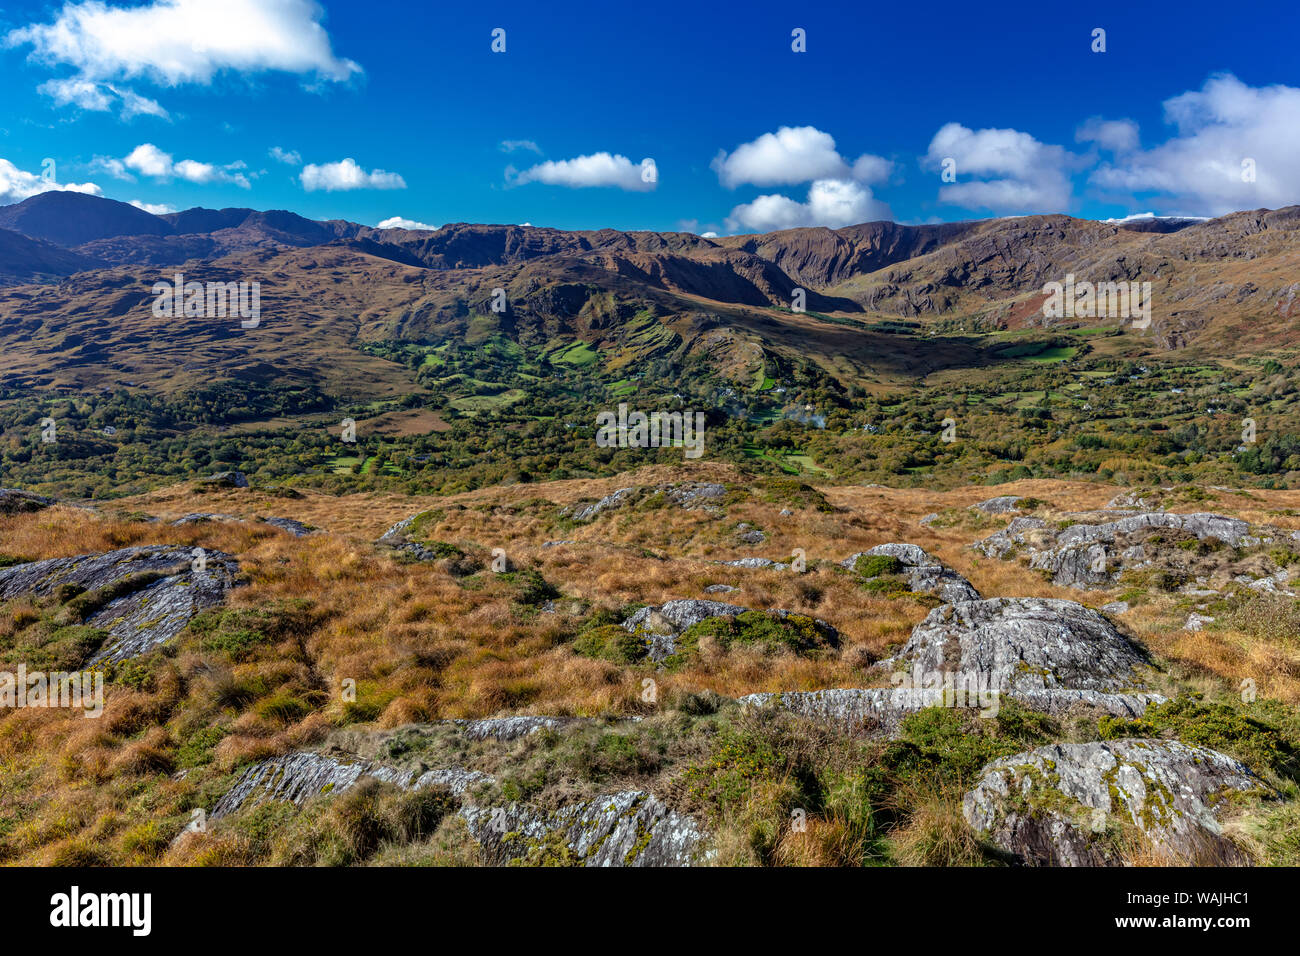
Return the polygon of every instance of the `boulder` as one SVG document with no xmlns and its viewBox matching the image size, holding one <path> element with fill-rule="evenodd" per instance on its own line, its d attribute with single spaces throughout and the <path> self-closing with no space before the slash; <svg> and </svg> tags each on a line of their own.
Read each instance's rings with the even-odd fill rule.
<svg viewBox="0 0 1300 956">
<path fill-rule="evenodd" d="M 1116 865 L 1124 863 L 1112 837 L 1116 822 L 1136 827 L 1156 852 L 1172 861 L 1205 864 L 1243 864 L 1251 861 L 1247 853 L 1222 834 L 1221 814 L 1237 795 L 1270 796 L 1272 792 L 1247 766 L 1219 752 L 1171 741 L 1138 739 L 1048 746 L 992 762 L 963 801 L 963 814 L 972 827 L 981 835 L 1024 864 L 1061 866 Z"/>
<path fill-rule="evenodd" d="M 135 657 L 177 636 L 198 612 L 223 603 L 238 570 L 237 561 L 222 552 L 167 545 L 126 548 L 112 552 L 46 560 L 0 569 L 0 601 L 23 595 L 48 595 L 69 584 L 86 592 L 100 592 L 106 601 L 85 620 L 87 625 L 108 631 L 110 637 L 88 663 L 93 664 Z"/>
<path fill-rule="evenodd" d="M 1024 499 L 1020 496 L 1009 495 L 991 498 L 971 506 L 974 509 L 988 515 L 996 515 L 1009 513 L 1017 510 L 1018 503 Z"/>
<path fill-rule="evenodd" d="M 719 483 L 685 482 L 663 484 L 651 487 L 632 486 L 619 489 L 593 503 L 561 509 L 561 513 L 578 522 L 589 521 L 606 511 L 613 510 L 655 494 L 662 494 L 669 503 L 686 510 L 715 505 L 726 496 L 726 486 Z"/>
<path fill-rule="evenodd" d="M 567 805 L 552 812 L 518 803 L 503 807 L 466 807 L 460 812 L 474 838 L 481 844 L 486 860 L 495 865 L 522 858 L 532 862 L 544 863 L 567 857 L 567 861 L 590 867 L 628 866 L 637 867 L 689 866 L 704 859 L 705 834 L 695 820 L 668 807 L 653 794 L 643 791 L 622 791 Z"/>
<path fill-rule="evenodd" d="M 249 488 L 249 483 L 245 474 L 239 471 L 222 471 L 202 479 L 203 482 L 219 487 L 236 488 Z"/>
<path fill-rule="evenodd" d="M 981 687 L 1007 691 L 1061 688 L 1110 692 L 1139 688 L 1143 683 L 1143 673 L 1151 662 L 1143 649 L 1123 635 L 1101 614 L 1073 601 L 1033 598 L 995 598 L 936 607 L 914 630 L 899 654 L 879 666 L 920 675 L 912 686 L 924 686 L 928 675 L 953 673 Z"/>
<path fill-rule="evenodd" d="M 858 552 L 841 562 L 841 566 L 849 570 L 855 570 L 858 559 L 864 557 L 883 556 L 896 558 L 904 567 L 902 574 L 906 577 L 910 591 L 935 594 L 947 603 L 980 599 L 980 594 L 966 579 L 931 556 L 917 545 L 904 543 L 886 543 L 862 552 Z"/>
</svg>

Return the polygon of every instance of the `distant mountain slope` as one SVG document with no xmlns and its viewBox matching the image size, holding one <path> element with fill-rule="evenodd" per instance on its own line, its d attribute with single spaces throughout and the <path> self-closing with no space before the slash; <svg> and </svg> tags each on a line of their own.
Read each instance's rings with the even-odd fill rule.
<svg viewBox="0 0 1300 956">
<path fill-rule="evenodd" d="M 29 238 L 7 229 L 0 229 L 0 287 L 37 282 L 54 281 L 81 271 L 102 268 L 105 263 L 92 257 L 73 252 L 52 243 Z"/>
<path fill-rule="evenodd" d="M 30 238 L 45 240 L 70 248 L 98 239 L 123 236 L 157 236 L 172 232 L 171 225 L 151 214 L 129 204 L 74 192 L 57 190 L 39 194 L 15 205 L 0 207 L 0 228 L 12 230 Z"/>
</svg>

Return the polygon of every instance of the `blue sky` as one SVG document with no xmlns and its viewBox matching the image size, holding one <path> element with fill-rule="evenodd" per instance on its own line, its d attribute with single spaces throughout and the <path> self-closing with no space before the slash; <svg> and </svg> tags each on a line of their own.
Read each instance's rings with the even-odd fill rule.
<svg viewBox="0 0 1300 956">
<path fill-rule="evenodd" d="M 50 4 L 19 1 L 0 9 L 0 203 L 58 184 L 159 208 L 251 206 L 375 224 L 397 217 L 434 226 L 453 221 L 530 223 L 565 228 L 676 229 L 730 233 L 885 218 L 918 223 L 1049 211 L 1100 218 L 1146 213 L 1199 215 L 1300 202 L 1300 63 L 1291 41 L 1300 26 L 1297 4 L 1158 3 L 998 4 L 751 3 L 743 11 L 707 3 L 482 3 L 469 8 L 388 0 L 159 0 Z M 793 29 L 806 30 L 806 53 L 791 50 Z M 505 29 L 505 53 L 491 52 L 494 28 Z M 1095 28 L 1105 29 L 1105 52 L 1092 52 Z M 53 159 L 53 182 L 41 177 L 44 160 Z"/>
</svg>

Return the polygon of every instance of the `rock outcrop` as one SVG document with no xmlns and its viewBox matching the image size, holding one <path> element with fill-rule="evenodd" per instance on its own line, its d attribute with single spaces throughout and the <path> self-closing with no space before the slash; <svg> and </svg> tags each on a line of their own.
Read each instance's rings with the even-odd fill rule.
<svg viewBox="0 0 1300 956">
<path fill-rule="evenodd" d="M 505 807 L 464 807 L 461 812 L 472 835 L 478 840 L 488 861 L 497 864 L 519 859 L 534 863 L 565 862 L 591 867 L 627 866 L 638 867 L 688 866 L 701 861 L 705 834 L 693 818 L 674 811 L 652 794 L 644 791 L 623 791 L 564 806 L 553 813 L 518 803 Z"/>
<path fill-rule="evenodd" d="M 588 522 L 603 513 L 662 494 L 668 503 L 687 510 L 720 504 L 726 495 L 726 486 L 718 483 L 687 482 L 647 487 L 632 486 L 619 489 L 593 503 L 562 508 L 560 513 L 577 522 Z"/>
<path fill-rule="evenodd" d="M 624 621 L 621 626 L 631 633 L 643 635 L 648 644 L 648 657 L 652 662 L 659 663 L 676 652 L 676 639 L 690 627 L 710 618 L 719 617 L 734 618 L 753 609 L 721 602 L 691 599 L 678 599 L 661 605 L 642 608 Z M 772 610 L 764 612 L 783 619 L 806 618 L 827 643 L 836 644 L 839 639 L 838 631 L 830 624 L 822 620 L 794 614 L 787 610 Z"/>
<path fill-rule="evenodd" d="M 302 537 L 317 533 L 318 529 L 293 519 L 274 517 L 263 518 L 263 523 L 284 531 L 295 537 Z"/>
<path fill-rule="evenodd" d="M 48 595 L 64 588 L 73 595 L 85 594 L 94 608 L 84 623 L 108 631 L 109 638 L 88 663 L 113 662 L 136 656 L 176 637 L 196 613 L 222 603 L 234 582 L 238 564 L 232 557 L 221 552 L 166 545 L 127 548 L 111 552 L 27 563 L 0 570 L 0 601 L 27 594 Z"/>
<path fill-rule="evenodd" d="M 931 556 L 917 545 L 904 543 L 886 543 L 862 552 L 858 552 L 841 562 L 841 566 L 849 570 L 857 570 L 859 559 L 874 557 L 892 557 L 903 566 L 900 573 L 907 579 L 908 589 L 914 592 L 930 593 L 935 594 L 947 603 L 980 599 L 980 594 L 966 579 Z"/>
<path fill-rule="evenodd" d="M 1222 834 L 1221 814 L 1238 794 L 1270 795 L 1270 789 L 1243 764 L 1219 752 L 1171 741 L 1139 739 L 1048 746 L 992 762 L 963 801 L 964 817 L 978 833 L 1021 862 L 1038 865 L 1118 865 L 1123 861 L 1113 838 L 1116 822 L 1137 827 L 1155 852 L 1173 861 L 1206 864 L 1239 864 L 1251 862 L 1247 853 Z"/>
<path fill-rule="evenodd" d="M 230 790 L 220 798 L 210 814 L 211 820 L 223 817 L 244 807 L 277 801 L 288 801 L 298 806 L 311 797 L 343 792 L 365 777 L 387 781 L 409 791 L 435 786 L 447 787 L 455 796 L 463 796 L 471 787 L 494 780 L 489 775 L 459 768 L 405 770 L 350 756 L 327 755 L 309 751 L 299 751 L 261 761 L 249 767 Z"/>
<path fill-rule="evenodd" d="M 1057 715 L 1078 707 L 1087 707 L 1129 719 L 1141 717 L 1149 703 L 1162 703 L 1166 698 L 1154 693 L 1117 693 L 1061 688 L 1000 691 L 951 684 L 934 687 L 848 688 L 753 694 L 738 698 L 742 706 L 776 706 L 795 714 L 829 724 L 849 733 L 894 735 L 904 717 L 930 707 L 945 707 L 975 710 L 986 716 L 995 716 L 1004 698 L 1013 699 L 1032 710 Z"/>
<path fill-rule="evenodd" d="M 1002 530 L 975 544 L 975 549 L 991 557 L 1005 559 L 1019 554 L 1027 557 L 1030 568 L 1046 573 L 1056 585 L 1085 588 L 1114 586 L 1124 571 L 1149 566 L 1164 558 L 1178 565 L 1190 564 L 1189 552 L 1170 548 L 1166 536 L 1207 543 L 1219 542 L 1232 548 L 1247 547 L 1261 543 L 1261 538 L 1252 534 L 1248 522 L 1211 513 L 1181 515 L 1164 512 L 1128 513 L 1121 517 L 1103 512 L 1064 517 L 1063 522 L 1072 522 L 1061 528 L 1036 517 L 1018 517 Z"/>
<path fill-rule="evenodd" d="M 8 516 L 23 513 L 31 513 L 40 511 L 56 503 L 54 499 L 17 489 L 0 488 L 0 516 Z"/>
</svg>

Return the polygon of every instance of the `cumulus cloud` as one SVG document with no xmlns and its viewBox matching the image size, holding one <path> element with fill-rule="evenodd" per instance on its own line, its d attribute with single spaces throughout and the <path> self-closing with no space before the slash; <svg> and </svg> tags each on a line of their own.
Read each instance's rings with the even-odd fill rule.
<svg viewBox="0 0 1300 956">
<path fill-rule="evenodd" d="M 516 185 L 536 182 L 573 188 L 596 187 L 614 187 L 628 191 L 650 191 L 656 188 L 658 179 L 657 168 L 653 159 L 647 158 L 636 164 L 623 155 L 600 152 L 571 159 L 545 162 L 522 171 L 516 171 L 510 166 L 506 171 L 507 180 Z"/>
<path fill-rule="evenodd" d="M 730 153 L 721 150 L 710 164 L 723 185 L 730 189 L 745 184 L 758 186 L 793 185 L 816 180 L 858 180 L 869 184 L 886 180 L 892 170 L 892 162 L 866 153 L 851 165 L 839 154 L 832 136 L 811 126 L 779 128 L 776 133 L 766 133 L 751 142 L 743 144 Z"/>
<path fill-rule="evenodd" d="M 392 217 L 381 221 L 377 224 L 376 228 L 381 229 L 399 229 L 429 231 L 437 231 L 440 227 L 400 217 Z"/>
<path fill-rule="evenodd" d="M 50 66 L 70 66 L 76 71 L 73 78 L 40 87 L 60 103 L 72 103 L 86 109 L 109 109 L 110 94 L 121 102 L 124 113 L 163 110 L 154 102 L 111 86 L 116 81 L 144 80 L 167 88 L 188 84 L 209 85 L 220 72 L 249 73 L 276 71 L 307 76 L 314 82 L 341 82 L 362 71 L 355 62 L 337 57 L 322 22 L 323 9 L 313 0 L 161 0 L 132 6 L 112 6 L 102 0 L 67 2 L 51 22 L 31 24 L 7 33 L 4 42 L 8 47 L 31 47 L 30 58 Z M 99 88 L 98 98 L 85 89 L 86 85 Z"/>
<path fill-rule="evenodd" d="M 1170 205 L 1215 216 L 1242 209 L 1283 206 L 1300 200 L 1300 95 L 1300 88 L 1286 86 L 1250 87 L 1228 73 L 1210 77 L 1200 90 L 1185 92 L 1164 102 L 1164 119 L 1175 128 L 1175 135 L 1159 146 L 1116 157 L 1093 171 L 1089 182 L 1102 188 L 1167 197 Z"/>
<path fill-rule="evenodd" d="M 938 196 L 942 202 L 971 209 L 983 209 L 1002 214 L 1064 211 L 1069 205 L 1071 194 L 1070 172 L 1079 160 L 1061 146 L 1042 143 L 1029 134 L 1018 130 L 988 128 L 974 131 L 957 122 L 949 122 L 935 134 L 922 161 L 923 166 L 937 170 L 945 169 L 945 160 L 952 160 L 957 181 L 941 186 Z"/>
<path fill-rule="evenodd" d="M 302 159 L 300 153 L 295 150 L 286 150 L 278 146 L 274 146 L 269 151 L 270 156 L 279 162 L 296 166 L 302 164 Z"/>
<path fill-rule="evenodd" d="M 101 188 L 93 183 L 58 183 L 55 179 L 22 170 L 6 159 L 0 158 L 0 205 L 8 205 L 22 201 L 40 193 L 59 190 L 77 192 L 98 196 L 103 194 Z"/>
<path fill-rule="evenodd" d="M 806 226 L 821 226 L 836 228 L 863 222 L 892 218 L 889 206 L 875 198 L 868 187 L 852 181 L 830 179 L 813 181 L 804 203 L 776 194 L 761 196 L 751 202 L 734 207 L 726 223 L 726 228 L 733 232 L 762 232 Z"/>
<path fill-rule="evenodd" d="M 247 165 L 241 161 L 220 166 L 191 159 L 174 160 L 173 156 L 151 143 L 143 143 L 122 159 L 98 157 L 94 160 L 94 165 L 119 179 L 127 181 L 136 181 L 133 173 L 159 180 L 181 179 L 197 184 L 233 184 L 245 189 L 250 188 L 250 182 L 245 170 Z"/>
<path fill-rule="evenodd" d="M 132 199 L 129 204 L 143 211 L 159 216 L 175 212 L 177 211 L 176 207 L 167 203 L 150 203 Z"/>
<path fill-rule="evenodd" d="M 1127 153 L 1137 148 L 1139 144 L 1139 129 L 1137 124 L 1131 120 L 1106 120 L 1100 117 L 1093 117 L 1083 123 L 1076 132 L 1076 141 L 1082 143 L 1095 143 L 1099 148 L 1115 153 Z"/>
<path fill-rule="evenodd" d="M 329 191 L 345 191 L 361 189 L 374 189 L 389 190 L 406 188 L 406 183 L 400 175 L 379 169 L 367 172 L 350 157 L 337 162 L 322 164 L 308 164 L 302 170 L 299 177 L 303 188 L 308 192 L 320 190 Z"/>
<path fill-rule="evenodd" d="M 82 78 L 74 77 L 47 81 L 38 87 L 38 91 L 50 97 L 58 105 L 72 105 L 87 111 L 104 112 L 118 108 L 123 119 L 128 119 L 140 115 L 153 116 L 170 121 L 169 112 L 155 100 L 142 96 L 127 88 L 105 83 L 95 83 Z"/>
</svg>

